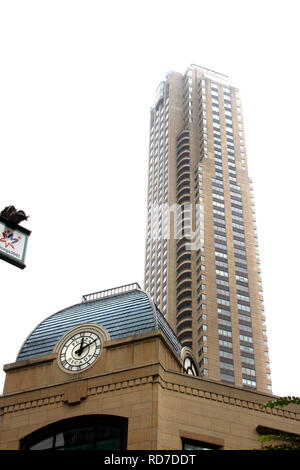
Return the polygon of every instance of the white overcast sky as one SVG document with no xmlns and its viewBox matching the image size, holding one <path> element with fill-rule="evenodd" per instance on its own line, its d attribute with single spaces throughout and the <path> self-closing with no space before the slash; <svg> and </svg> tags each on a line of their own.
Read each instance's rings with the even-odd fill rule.
<svg viewBox="0 0 300 470">
<path fill-rule="evenodd" d="M 189 64 L 194 63 L 229 75 L 240 89 L 243 107 L 249 174 L 253 181 L 274 395 L 300 395 L 299 358 L 300 302 L 298 298 L 300 261 L 299 224 L 300 115 L 299 56 L 300 43 L 298 1 L 239 0 L 235 1 L 171 0 L 132 1 L 22 0 L 2 1 L 0 8 L 0 210 L 11 203 L 31 217 L 22 225 L 31 230 L 26 261 L 27 266 L 23 271 L 2 261 L 0 265 L 1 296 L 0 301 L 0 394 L 5 376 L 1 365 L 14 361 L 24 340 L 40 321 L 59 310 L 79 302 L 83 294 L 137 281 L 143 287 L 149 119 L 149 110 L 154 102 L 156 87 L 170 69 L 184 73 Z"/>
</svg>

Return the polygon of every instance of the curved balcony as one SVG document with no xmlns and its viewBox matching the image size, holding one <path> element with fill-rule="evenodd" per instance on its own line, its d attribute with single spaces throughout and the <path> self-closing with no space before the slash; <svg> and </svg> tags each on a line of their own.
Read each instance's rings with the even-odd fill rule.
<svg viewBox="0 0 300 470">
<path fill-rule="evenodd" d="M 189 130 L 185 128 L 183 128 L 179 133 L 177 137 L 177 142 L 178 142 L 182 139 L 189 137 Z"/>
<path fill-rule="evenodd" d="M 187 164 L 189 165 L 190 161 L 190 144 L 189 131 L 184 130 L 178 135 L 177 140 L 177 153 L 176 151 L 177 157 L 177 181 L 179 180 L 178 179 L 181 174 L 180 170 Z"/>
<path fill-rule="evenodd" d="M 180 191 L 181 189 L 188 188 L 190 189 L 190 181 L 188 180 L 186 181 L 185 181 L 178 186 L 177 187 L 177 191 Z"/>
<path fill-rule="evenodd" d="M 186 156 L 190 157 L 190 150 L 189 145 L 184 144 L 179 150 L 177 149 L 176 155 L 176 159 L 178 163 L 179 161 L 182 157 Z"/>
<path fill-rule="evenodd" d="M 189 156 L 190 151 L 190 147 L 189 144 L 184 144 L 178 149 L 177 147 L 177 159 L 179 159 L 182 154 L 186 152 Z"/>
<path fill-rule="evenodd" d="M 177 141 L 176 148 L 178 154 L 184 150 L 185 150 L 189 149 L 190 145 L 190 141 L 189 137 L 185 137 Z"/>
<path fill-rule="evenodd" d="M 183 211 L 180 218 L 180 213 L 177 217 L 176 224 L 176 230 L 190 229 L 192 225 L 192 220 L 189 214 L 185 216 Z M 189 202 L 189 200 L 185 200 L 189 197 L 187 196 L 183 196 L 177 201 L 178 205 L 184 206 L 184 203 Z"/>
<path fill-rule="evenodd" d="M 180 144 L 181 141 L 185 139 L 189 139 L 189 130 L 185 129 L 184 129 L 178 134 L 177 139 L 177 144 Z"/>
<path fill-rule="evenodd" d="M 190 228 L 192 224 L 192 218 L 189 209 L 189 207 L 184 206 L 181 208 L 185 208 L 185 210 L 182 210 L 181 214 L 178 214 L 177 215 L 178 219 L 177 220 L 176 226 L 183 225 L 183 223 L 186 228 Z M 184 198 L 188 196 L 183 195 L 180 199 L 181 200 L 186 199 Z"/>
<path fill-rule="evenodd" d="M 191 280 L 192 279 L 192 275 L 191 271 L 187 271 L 185 272 L 178 277 L 177 280 L 178 283 L 181 282 L 188 280 Z"/>
<path fill-rule="evenodd" d="M 190 188 L 184 188 L 178 193 L 177 198 L 178 199 L 179 199 L 184 196 L 190 196 Z"/>
<path fill-rule="evenodd" d="M 189 163 L 184 165 L 183 165 L 177 173 L 177 182 L 179 178 L 182 174 L 187 173 L 188 173 L 189 176 L 190 174 L 190 165 Z"/>
<path fill-rule="evenodd" d="M 185 299 L 191 299 L 192 297 L 192 293 L 191 289 L 184 291 L 179 295 L 178 295 L 177 299 L 177 303 L 179 304 Z"/>
<path fill-rule="evenodd" d="M 187 262 L 183 264 L 179 267 L 178 266 L 177 273 L 177 278 L 178 276 L 178 275 L 185 271 L 190 271 L 191 273 L 191 263 L 189 262 Z"/>
<path fill-rule="evenodd" d="M 185 244 L 183 245 L 178 247 L 177 250 L 177 257 L 179 257 L 182 253 L 186 253 L 190 251 L 187 249 Z"/>
<path fill-rule="evenodd" d="M 178 135 L 177 139 L 178 139 L 185 135 L 189 135 L 189 129 L 188 129 L 184 127 L 185 128 L 182 128 Z"/>
<path fill-rule="evenodd" d="M 182 262 L 189 261 L 191 260 L 191 254 L 186 252 L 184 253 L 183 253 L 178 257 L 177 262 L 177 266 L 179 267 Z"/>
<path fill-rule="evenodd" d="M 185 253 L 189 250 L 186 249 L 186 243 L 188 243 L 188 241 L 186 240 L 182 241 L 183 239 L 178 240 L 183 243 L 177 243 L 176 248 L 176 253 L 177 257 L 181 255 L 179 254 Z"/>
<path fill-rule="evenodd" d="M 187 347 L 192 350 L 192 341 L 187 340 L 183 340 L 181 343 L 183 347 L 184 346 Z"/>
<path fill-rule="evenodd" d="M 187 310 L 182 312 L 178 315 L 177 316 L 177 324 L 178 324 L 182 321 L 188 319 L 192 319 L 192 310 L 188 309 Z"/>
<path fill-rule="evenodd" d="M 186 281 L 179 284 L 178 282 L 177 287 L 177 292 L 178 294 L 184 290 L 187 289 L 191 289 L 192 287 L 192 282 L 190 281 Z"/>
<path fill-rule="evenodd" d="M 184 137 L 183 139 L 177 142 L 177 153 L 181 152 L 184 149 L 189 149 L 189 139 L 188 137 Z"/>
<path fill-rule="evenodd" d="M 181 313 L 186 309 L 191 309 L 192 307 L 192 301 L 190 300 L 184 300 L 180 303 L 178 304 L 177 309 L 177 314 Z"/>
<path fill-rule="evenodd" d="M 192 320 L 190 319 L 191 320 L 186 320 L 177 325 L 176 331 L 177 329 L 177 335 L 185 330 L 192 330 Z"/>
<path fill-rule="evenodd" d="M 189 203 L 191 202 L 190 197 L 191 196 L 183 196 L 176 202 L 180 205 L 184 204 L 185 203 Z"/>
<path fill-rule="evenodd" d="M 189 131 L 184 131 L 178 134 L 176 141 L 177 143 L 177 149 L 182 143 L 186 142 L 189 142 L 190 138 L 189 133 Z"/>
<path fill-rule="evenodd" d="M 182 238 L 178 240 L 176 246 L 177 250 L 182 246 L 190 243 L 190 241 L 189 240 L 185 238 Z"/>
<path fill-rule="evenodd" d="M 184 331 L 180 334 L 178 335 L 178 339 L 183 345 L 183 341 L 193 340 L 192 339 L 192 330 L 190 331 Z"/>
<path fill-rule="evenodd" d="M 190 165 L 190 158 L 187 158 L 185 155 L 185 158 L 181 159 L 177 164 L 177 170 L 178 172 L 180 168 L 181 170 L 182 165 L 183 166 L 185 165 L 183 164 Z"/>
<path fill-rule="evenodd" d="M 177 183 L 177 188 L 179 184 L 179 183 L 183 182 L 185 180 L 189 182 L 190 182 L 190 172 L 187 172 L 185 173 L 179 177 L 178 176 Z"/>
</svg>

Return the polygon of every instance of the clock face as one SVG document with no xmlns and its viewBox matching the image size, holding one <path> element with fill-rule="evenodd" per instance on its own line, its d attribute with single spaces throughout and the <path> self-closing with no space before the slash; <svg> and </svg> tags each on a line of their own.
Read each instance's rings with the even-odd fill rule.
<svg viewBox="0 0 300 470">
<path fill-rule="evenodd" d="M 192 359 L 188 357 L 186 357 L 184 361 L 184 369 L 187 374 L 197 376 L 197 370 L 194 363 Z"/>
<path fill-rule="evenodd" d="M 65 340 L 62 346 L 59 357 L 60 363 L 64 370 L 71 372 L 78 372 L 86 369 L 94 363 L 100 355 L 102 347 L 102 342 L 99 335 L 92 331 L 85 330 L 74 334 Z"/>
</svg>

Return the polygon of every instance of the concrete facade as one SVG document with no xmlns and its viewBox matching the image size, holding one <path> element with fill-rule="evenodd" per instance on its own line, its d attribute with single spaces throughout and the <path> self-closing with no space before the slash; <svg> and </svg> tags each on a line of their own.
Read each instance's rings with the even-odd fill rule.
<svg viewBox="0 0 300 470">
<path fill-rule="evenodd" d="M 241 101 L 239 90 L 228 77 L 192 64 L 184 73 L 170 72 L 160 86 L 160 92 L 151 110 L 149 147 L 148 206 L 144 289 L 149 293 L 176 333 L 180 342 L 193 350 L 202 375 L 212 380 L 262 392 L 271 393 L 271 376 L 256 225 L 252 182 L 248 175 L 247 159 Z"/>
</svg>

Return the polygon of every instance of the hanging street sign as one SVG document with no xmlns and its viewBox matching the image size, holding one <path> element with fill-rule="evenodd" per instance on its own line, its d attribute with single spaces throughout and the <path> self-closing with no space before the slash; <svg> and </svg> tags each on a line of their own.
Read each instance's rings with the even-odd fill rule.
<svg viewBox="0 0 300 470">
<path fill-rule="evenodd" d="M 31 233 L 32 232 L 18 225 L 13 223 L 6 218 L 0 215 L 0 259 L 1 259 L 22 269 L 26 267 L 25 263 L 25 258 L 28 239 Z"/>
</svg>

